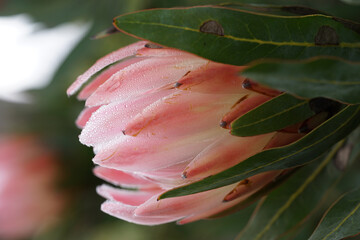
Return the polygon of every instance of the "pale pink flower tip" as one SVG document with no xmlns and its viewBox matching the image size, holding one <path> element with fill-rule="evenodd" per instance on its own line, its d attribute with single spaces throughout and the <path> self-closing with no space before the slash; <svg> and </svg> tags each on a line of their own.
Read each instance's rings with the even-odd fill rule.
<svg viewBox="0 0 360 240">
<path fill-rule="evenodd" d="M 55 188 L 58 177 L 59 170 L 53 153 L 45 148 L 35 137 L 25 136 L 0 136 L 0 239 L 18 239 L 31 238 L 32 236 L 45 230 L 58 220 L 65 203 L 64 197 Z"/>
<path fill-rule="evenodd" d="M 169 189 L 193 182 L 222 171 L 261 151 L 269 145 L 276 147 L 296 139 L 291 135 L 281 135 L 281 139 L 289 139 L 289 141 L 273 141 L 280 137 L 276 132 L 247 138 L 231 136 L 228 131 L 231 122 L 248 111 L 269 100 L 279 92 L 264 88 L 264 94 L 248 90 L 243 88 L 244 79 L 237 74 L 245 68 L 212 62 L 189 53 L 144 42 L 138 42 L 113 52 L 99 60 L 68 89 L 68 93 L 72 94 L 89 79 L 93 80 L 79 92 L 79 98 L 86 100 L 86 107 L 77 120 L 77 125 L 83 129 L 80 136 L 81 143 L 93 147 L 96 154 L 93 160 L 98 166 L 94 171 L 97 176 L 124 189 L 102 185 L 96 191 L 107 200 L 101 208 L 104 212 L 127 221 L 147 225 L 153 225 L 176 221 L 182 224 L 202 219 L 221 212 L 241 202 L 275 179 L 282 171 L 271 171 L 251 177 L 245 181 L 205 192 L 157 201 L 158 196 Z"/>
</svg>

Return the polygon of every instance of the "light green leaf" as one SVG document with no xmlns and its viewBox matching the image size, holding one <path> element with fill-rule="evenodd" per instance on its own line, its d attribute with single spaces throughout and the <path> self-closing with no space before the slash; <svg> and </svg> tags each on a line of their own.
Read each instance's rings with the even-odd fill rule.
<svg viewBox="0 0 360 240">
<path fill-rule="evenodd" d="M 348 62 L 340 59 L 332 59 L 321 58 L 298 63 L 271 62 L 260 63 L 245 70 L 242 74 L 256 81 L 280 90 L 284 90 L 295 94 L 302 97 L 308 97 L 310 98 L 319 96 L 337 99 L 344 102 L 351 103 L 360 103 L 360 64 Z"/>
<path fill-rule="evenodd" d="M 121 31 L 139 38 L 146 39 L 159 44 L 184 50 L 214 61 L 236 65 L 244 65 L 256 59 L 304 59 L 321 55 L 336 56 L 355 61 L 360 59 L 360 29 L 359 24 L 324 15 L 285 16 L 270 15 L 229 8 L 209 6 L 200 7 L 147 10 L 118 16 L 114 20 L 114 25 Z"/>
</svg>

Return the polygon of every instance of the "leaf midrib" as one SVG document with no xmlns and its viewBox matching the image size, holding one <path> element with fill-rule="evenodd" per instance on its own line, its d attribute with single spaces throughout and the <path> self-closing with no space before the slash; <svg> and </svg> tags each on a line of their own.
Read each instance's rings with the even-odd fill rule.
<svg viewBox="0 0 360 240">
<path fill-rule="evenodd" d="M 237 37 L 230 35 L 224 35 L 222 36 L 218 36 L 218 37 L 230 39 L 235 41 L 252 43 L 256 43 L 260 45 L 264 45 L 285 46 L 310 47 L 327 47 L 332 46 L 330 47 L 351 48 L 360 47 L 360 43 L 352 43 L 342 42 L 338 44 L 340 45 L 329 45 L 319 46 L 314 43 L 306 42 L 299 42 L 289 41 L 279 42 L 263 40 L 258 39 L 242 38 Z M 118 23 L 119 22 L 130 24 L 139 24 L 146 25 L 159 26 L 172 29 L 178 29 L 186 31 L 190 31 L 198 33 L 200 33 L 201 32 L 197 29 L 192 28 L 188 27 L 172 25 L 161 23 L 150 22 L 134 21 L 119 21 L 118 19 Z"/>
<path fill-rule="evenodd" d="M 308 103 L 308 101 L 304 101 L 292 106 L 285 109 L 284 110 L 277 113 L 271 115 L 265 118 L 260 119 L 251 123 L 243 125 L 240 125 L 240 126 L 233 129 L 234 131 L 243 128 L 248 127 L 259 124 L 260 123 L 270 119 L 275 118 L 283 114 L 292 110 L 300 107 Z"/>
<path fill-rule="evenodd" d="M 276 213 L 270 220 L 266 226 L 264 228 L 255 238 L 255 240 L 257 240 L 261 238 L 270 228 L 285 210 L 290 207 L 290 206 L 296 199 L 306 188 L 316 177 L 324 168 L 330 161 L 333 157 L 339 148 L 343 145 L 343 140 L 336 145 L 328 155 L 326 158 L 320 165 L 305 181 L 298 189 L 297 191 L 292 194 L 288 200 Z"/>
<path fill-rule="evenodd" d="M 348 219 L 349 218 L 353 215 L 354 215 L 356 211 L 360 208 L 360 203 L 358 204 L 357 204 L 355 208 L 338 224 L 334 229 L 323 238 L 323 240 L 325 240 L 336 231 L 345 223 Z"/>
<path fill-rule="evenodd" d="M 351 86 L 355 85 L 360 85 L 360 81 L 346 81 L 328 80 L 323 80 L 312 78 L 301 78 L 301 80 L 299 81 L 311 83 L 324 84 L 329 84 L 343 86 L 349 85 Z"/>
</svg>

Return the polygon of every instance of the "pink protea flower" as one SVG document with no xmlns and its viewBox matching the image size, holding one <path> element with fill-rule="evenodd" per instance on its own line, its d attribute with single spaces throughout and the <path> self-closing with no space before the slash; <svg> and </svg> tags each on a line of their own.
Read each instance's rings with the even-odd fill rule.
<svg viewBox="0 0 360 240">
<path fill-rule="evenodd" d="M 97 61 L 93 66 L 76 80 L 68 90 L 69 95 L 74 94 L 88 79 L 93 79 L 78 95 L 79 99 L 86 99 L 86 107 L 77 119 L 77 125 L 83 129 L 80 136 L 80 142 L 94 148 L 95 155 L 93 162 L 99 165 L 94 171 L 97 176 L 123 188 L 121 189 L 105 185 L 98 187 L 97 192 L 108 200 L 102 206 L 103 211 L 116 217 L 139 224 L 152 225 L 175 221 L 181 224 L 208 217 L 228 209 L 249 197 L 282 173 L 282 171 L 273 171 L 260 174 L 235 184 L 196 194 L 157 201 L 158 196 L 166 190 L 196 181 L 224 170 L 267 148 L 285 145 L 299 138 L 300 134 L 280 133 L 271 133 L 250 137 L 238 137 L 230 135 L 227 129 L 232 121 L 248 111 L 270 99 L 280 92 L 256 86 L 265 94 L 247 90 L 243 88 L 244 79 L 237 74 L 245 67 L 232 66 L 213 62 L 179 50 L 159 47 L 148 42 L 138 42 L 114 52 Z M 136 188 L 136 191 L 124 188 Z"/>
<path fill-rule="evenodd" d="M 21 239 L 29 237 L 44 230 L 57 220 L 65 202 L 63 197 L 55 189 L 56 180 L 58 176 L 58 167 L 54 158 L 54 154 L 47 150 L 37 141 L 35 137 L 25 136 L 2 136 L 0 139 L 0 239 Z"/>
</svg>

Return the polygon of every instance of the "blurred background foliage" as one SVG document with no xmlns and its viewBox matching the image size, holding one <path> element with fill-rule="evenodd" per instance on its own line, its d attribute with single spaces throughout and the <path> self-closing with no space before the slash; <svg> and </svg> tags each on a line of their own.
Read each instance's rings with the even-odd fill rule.
<svg viewBox="0 0 360 240">
<path fill-rule="evenodd" d="M 89 0 L 0 0 L 0 16 L 9 16 L 24 13 L 30 15 L 34 21 L 42 23 L 45 27 L 50 28 L 66 22 L 76 22 L 91 23 L 91 28 L 62 64 L 47 87 L 43 89 L 28 91 L 36 100 L 31 104 L 17 104 L 0 101 L 0 133 L 26 132 L 39 134 L 60 156 L 63 172 L 63 180 L 59 186 L 70 194 L 71 202 L 63 218 L 59 224 L 44 234 L 34 237 L 34 239 L 85 239 L 96 240 L 127 239 L 131 240 L 160 239 L 233 239 L 245 225 L 253 210 L 254 206 L 227 217 L 213 220 L 205 220 L 183 226 L 178 226 L 174 223 L 153 227 L 139 226 L 116 219 L 101 212 L 100 205 L 104 200 L 96 194 L 95 187 L 103 182 L 92 175 L 93 164 L 91 160 L 93 156 L 91 149 L 79 144 L 77 135 L 81 132 L 75 126 L 74 121 L 83 107 L 83 103 L 77 101 L 75 97 L 68 98 L 65 92 L 68 86 L 82 73 L 98 59 L 108 53 L 136 40 L 121 33 L 97 40 L 89 40 L 92 36 L 112 26 L 113 17 L 125 13 L 138 10 L 152 8 L 173 7 L 223 3 L 225 1 L 213 0 L 108 0 L 101 1 Z M 309 0 L 297 1 L 275 0 L 270 1 L 258 0 L 233 1 L 234 2 L 308 6 L 341 17 L 351 19 L 356 21 L 360 20 L 360 6 L 348 5 L 340 1 L 330 0 Z"/>
</svg>

